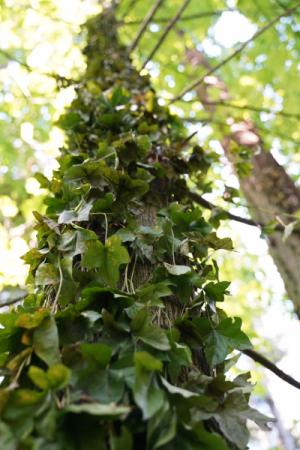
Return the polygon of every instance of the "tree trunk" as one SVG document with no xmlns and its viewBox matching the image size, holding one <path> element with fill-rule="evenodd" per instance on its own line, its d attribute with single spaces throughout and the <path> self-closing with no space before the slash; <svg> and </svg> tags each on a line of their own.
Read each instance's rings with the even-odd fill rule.
<svg viewBox="0 0 300 450">
<path fill-rule="evenodd" d="M 228 115 L 226 121 L 231 132 L 223 138 L 222 144 L 225 154 L 234 167 L 242 191 L 247 201 L 252 218 L 259 224 L 268 224 L 277 220 L 284 227 L 294 220 L 289 216 L 300 209 L 300 191 L 283 167 L 278 164 L 271 152 L 265 149 L 260 135 L 253 122 L 249 120 L 236 120 Z M 288 295 L 294 305 L 295 312 L 300 318 L 300 233 L 294 231 L 287 239 L 283 240 L 283 231 L 275 231 L 266 238 L 270 253 L 282 278 Z M 219 91 L 219 101 L 226 101 L 230 96 L 226 86 L 219 78 L 214 75 L 206 78 L 204 84 L 198 87 L 198 95 L 206 111 L 210 114 L 212 123 L 216 106 L 210 96 L 210 88 L 214 88 L 214 92 Z M 237 151 L 232 151 L 235 147 L 246 148 L 253 154 L 250 158 L 251 172 L 248 176 L 240 174 L 238 166 L 240 162 Z M 204 54 L 196 50 L 187 50 L 186 55 L 188 61 L 193 65 L 200 65 L 209 70 L 209 64 Z"/>
</svg>

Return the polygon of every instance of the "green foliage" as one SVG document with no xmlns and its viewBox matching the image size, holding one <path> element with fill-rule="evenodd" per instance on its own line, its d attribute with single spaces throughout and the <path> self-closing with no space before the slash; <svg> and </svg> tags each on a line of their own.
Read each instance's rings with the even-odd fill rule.
<svg viewBox="0 0 300 450">
<path fill-rule="evenodd" d="M 60 166 L 49 185 L 52 195 L 47 200 L 46 216 L 36 213 L 38 246 L 23 257 L 30 266 L 28 284 L 32 292 L 21 304 L 0 315 L 0 347 L 3 378 L 0 391 L 0 442 L 4 448 L 69 450 L 118 449 L 226 449 L 233 445 L 242 450 L 246 447 L 247 436 L 246 419 L 264 425 L 268 419 L 248 407 L 250 384 L 245 375 L 228 382 L 225 375 L 228 353 L 250 347 L 251 343 L 241 329 L 241 320 L 228 318 L 215 305 L 224 299 L 229 283 L 220 280 L 216 262 L 209 264 L 212 251 L 233 249 L 231 240 L 217 237 L 215 226 L 205 220 L 201 210 L 188 201 L 186 175 L 202 171 L 197 187 L 205 191 L 205 175 L 209 167 L 210 155 L 199 156 L 199 147 L 191 148 L 188 157 L 181 147 L 186 135 L 181 122 L 159 103 L 147 77 L 142 77 L 132 66 L 125 47 L 119 44 L 114 16 L 111 9 L 87 22 L 87 72 L 76 86 L 77 96 L 67 112 L 59 121 L 68 136 L 68 142 L 59 159 Z"/>
</svg>

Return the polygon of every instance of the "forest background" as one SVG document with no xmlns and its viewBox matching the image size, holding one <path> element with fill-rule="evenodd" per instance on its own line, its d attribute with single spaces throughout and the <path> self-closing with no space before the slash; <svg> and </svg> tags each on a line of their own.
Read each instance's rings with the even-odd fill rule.
<svg viewBox="0 0 300 450">
<path fill-rule="evenodd" d="M 217 258 L 220 265 L 220 278 L 232 280 L 230 294 L 224 306 L 229 313 L 243 317 L 244 328 L 257 348 L 287 372 L 299 379 L 298 346 L 300 331 L 295 300 L 284 284 L 268 251 L 267 239 L 272 240 L 274 227 L 281 227 L 280 243 L 286 247 L 297 230 L 300 209 L 296 205 L 291 213 L 255 204 L 250 205 L 245 185 L 246 200 L 239 189 L 238 177 L 242 185 L 251 171 L 252 158 L 261 144 L 272 153 L 298 189 L 300 156 L 299 105 L 300 92 L 298 88 L 300 64 L 299 18 L 300 10 L 285 14 L 296 2 L 263 0 L 253 1 L 191 1 L 156 51 L 152 52 L 181 5 L 181 1 L 164 2 L 139 41 L 134 43 L 137 31 L 154 2 L 122 0 L 119 10 L 120 36 L 124 43 L 134 47 L 132 53 L 136 67 L 145 66 L 160 97 L 162 104 L 167 104 L 179 94 L 184 94 L 170 105 L 171 111 L 184 119 L 190 135 L 206 150 L 214 153 L 214 162 L 209 171 L 209 184 L 203 199 L 213 204 L 216 217 L 225 210 L 238 217 L 250 218 L 269 227 L 247 225 L 236 220 L 222 221 L 221 234 L 232 237 L 235 250 L 219 252 Z M 74 89 L 68 86 L 57 89 L 57 83 L 63 84 L 63 78 L 76 78 L 86 67 L 80 51 L 84 44 L 84 36 L 78 37 L 80 26 L 88 17 L 99 11 L 99 3 L 91 0 L 55 1 L 35 1 L 7 0 L 1 2 L 0 53 L 1 110 L 0 115 L 0 180 L 1 248 L 0 279 L 1 287 L 19 286 L 12 291 L 5 288 L 0 297 L 4 302 L 8 295 L 19 295 L 29 269 L 19 257 L 35 244 L 32 210 L 42 211 L 42 201 L 48 195 L 34 176 L 39 171 L 49 178 L 57 164 L 55 160 L 64 141 L 64 132 L 55 125 L 58 118 L 74 97 Z M 257 383 L 255 402 L 261 411 L 277 415 L 280 426 L 275 426 L 270 434 L 254 429 L 251 448 L 263 450 L 280 448 L 295 449 L 300 447 L 299 408 L 300 395 L 294 389 L 252 363 L 245 355 L 239 362 L 240 369 L 252 369 L 253 381 Z M 253 40 L 256 33 L 280 15 L 284 16 Z M 228 159 L 228 145 L 234 153 L 235 173 Z M 187 87 L 202 78 L 204 82 L 184 93 Z M 228 60 L 234 52 L 238 53 Z"/>
</svg>

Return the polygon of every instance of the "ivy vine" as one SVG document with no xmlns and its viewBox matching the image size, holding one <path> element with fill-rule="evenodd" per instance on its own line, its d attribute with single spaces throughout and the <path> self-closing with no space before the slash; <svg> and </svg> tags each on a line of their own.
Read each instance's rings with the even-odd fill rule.
<svg viewBox="0 0 300 450">
<path fill-rule="evenodd" d="M 109 9 L 87 22 L 86 72 L 81 81 L 76 83 L 76 99 L 58 122 L 68 137 L 68 145 L 61 150 L 58 169 L 50 181 L 41 174 L 37 177 L 42 187 L 49 189 L 51 195 L 46 199 L 47 211 L 45 216 L 35 212 L 38 245 L 25 255 L 23 260 L 31 266 L 28 281 L 30 292 L 23 302 L 0 314 L 0 359 L 2 379 L 0 393 L 0 447 L 6 450 L 24 449 L 45 450 L 142 450 L 245 449 L 248 441 L 247 418 L 264 427 L 268 419 L 247 405 L 251 386 L 248 372 L 229 380 L 225 374 L 238 358 L 228 356 L 232 351 L 251 348 L 251 343 L 241 329 L 241 319 L 227 317 L 218 305 L 228 293 L 229 282 L 220 280 L 215 254 L 218 249 L 232 250 L 231 239 L 217 237 L 218 217 L 206 221 L 201 210 L 190 201 L 187 174 L 201 193 L 209 189 L 205 174 L 216 157 L 196 145 L 192 145 L 180 120 L 160 104 L 147 76 L 141 76 L 132 65 L 126 48 L 120 44 L 113 10 Z"/>
</svg>

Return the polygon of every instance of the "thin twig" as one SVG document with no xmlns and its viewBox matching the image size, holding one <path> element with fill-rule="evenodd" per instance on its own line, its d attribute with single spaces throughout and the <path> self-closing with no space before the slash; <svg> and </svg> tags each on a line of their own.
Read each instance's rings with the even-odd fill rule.
<svg viewBox="0 0 300 450">
<path fill-rule="evenodd" d="M 194 136 L 198 134 L 198 131 L 195 131 L 192 133 L 185 139 L 179 144 L 181 148 L 185 147 Z"/>
<path fill-rule="evenodd" d="M 148 63 L 153 57 L 164 41 L 169 33 L 172 29 L 181 16 L 184 11 L 187 7 L 191 0 L 185 0 L 183 4 L 179 9 L 176 14 L 170 21 L 166 27 L 163 33 L 160 37 L 158 41 L 152 50 L 150 54 L 144 63 L 141 69 L 142 70 L 145 68 Z"/>
<path fill-rule="evenodd" d="M 238 11 L 234 8 L 230 8 L 226 9 L 213 11 L 209 11 L 182 16 L 178 21 L 179 22 L 194 20 L 213 16 L 218 16 L 224 13 L 225 12 L 229 12 Z M 123 21 L 120 23 L 124 26 L 130 25 L 139 25 L 143 23 L 143 21 L 139 20 L 129 20 L 127 21 Z M 155 18 L 155 23 L 165 23 L 170 21 L 172 19 L 169 17 L 161 17 L 156 19 Z"/>
<path fill-rule="evenodd" d="M 300 1 L 295 6 L 285 11 L 276 17 L 267 24 L 261 28 L 250 38 L 241 45 L 232 53 L 213 67 L 199 79 L 195 81 L 186 88 L 171 100 L 170 103 L 174 103 L 180 99 L 186 94 L 194 89 L 204 82 L 206 77 L 216 72 L 220 68 L 236 57 L 238 55 L 251 43 L 269 29 L 282 18 L 290 15 L 297 10 L 300 6 Z"/>
<path fill-rule="evenodd" d="M 204 117 L 181 117 L 182 121 L 194 124 L 194 123 L 199 124 L 202 126 L 209 124 L 216 124 L 222 126 L 230 126 L 224 121 L 216 120 L 211 118 L 211 117 L 206 116 Z M 276 130 L 276 134 L 272 135 L 273 138 L 277 137 L 285 141 L 290 142 L 294 144 L 299 146 L 300 145 L 300 141 L 298 141 L 285 134 L 281 133 Z M 260 124 L 256 123 L 255 125 L 257 129 L 261 131 L 262 132 L 267 133 L 269 138 L 271 132 L 269 128 L 264 127 Z M 244 117 L 235 117 L 235 121 L 236 120 L 244 121 Z"/>
<path fill-rule="evenodd" d="M 260 223 L 248 218 L 245 218 L 231 213 L 224 209 L 217 206 L 205 199 L 200 195 L 194 192 L 188 192 L 188 196 L 191 200 L 207 209 L 211 210 L 217 209 L 221 211 L 222 213 L 226 214 L 226 218 L 246 225 L 253 226 L 259 228 L 263 230 L 267 225 L 267 224 Z M 274 226 L 274 231 L 284 232 L 285 227 L 280 225 Z M 299 234 L 300 230 L 298 229 L 294 229 L 293 232 Z"/>
<path fill-rule="evenodd" d="M 251 226 L 259 227 L 263 227 L 264 225 L 263 224 L 259 224 L 251 219 L 241 217 L 231 213 L 216 206 L 212 203 L 205 199 L 200 195 L 194 192 L 189 192 L 188 197 L 193 201 L 206 208 L 207 209 L 211 210 L 218 209 L 225 213 L 228 219 L 232 220 Z"/>
<path fill-rule="evenodd" d="M 132 43 L 129 47 L 128 49 L 128 53 L 131 53 L 137 46 L 140 40 L 147 28 L 152 19 L 157 11 L 164 1 L 165 0 L 157 0 L 146 16 L 140 28 L 137 33 L 137 34 Z"/>
<path fill-rule="evenodd" d="M 248 350 L 242 350 L 242 354 L 243 353 L 272 372 L 277 376 L 289 384 L 297 388 L 298 389 L 300 389 L 300 383 L 291 376 L 287 374 L 277 367 L 275 364 L 270 361 L 265 357 L 254 350 L 250 349 L 246 349 Z"/>
<path fill-rule="evenodd" d="M 300 119 L 300 114 L 292 113 L 284 111 L 275 111 L 270 108 L 262 107 L 258 107 L 251 105 L 245 104 L 247 105 L 238 105 L 233 103 L 227 102 L 221 100 L 217 101 L 209 101 L 197 99 L 197 100 L 193 99 L 186 102 L 187 103 L 193 103 L 198 101 L 203 104 L 206 105 L 218 106 L 223 107 L 236 109 L 243 110 L 247 110 L 262 113 L 260 112 L 267 113 L 282 116 L 288 118 L 294 118 L 298 120 Z"/>
</svg>

